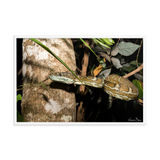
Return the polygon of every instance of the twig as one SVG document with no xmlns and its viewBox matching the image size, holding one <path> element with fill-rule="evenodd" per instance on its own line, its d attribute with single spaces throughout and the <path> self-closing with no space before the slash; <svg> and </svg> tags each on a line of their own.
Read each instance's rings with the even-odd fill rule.
<svg viewBox="0 0 160 160">
<path fill-rule="evenodd" d="M 28 87 L 23 87 L 19 89 L 16 89 L 18 90 L 16 91 L 21 90 L 32 87 L 37 86 L 38 86 L 43 82 L 44 82 L 50 78 L 46 78 L 46 79 L 38 83 L 34 84 L 26 84 Z M 23 84 L 22 86 L 24 86 Z M 30 86 L 28 86 L 28 85 L 29 85 Z"/>
<path fill-rule="evenodd" d="M 115 47 L 117 47 L 118 44 L 120 40 L 120 37 L 117 42 Z"/>
<path fill-rule="evenodd" d="M 88 54 L 89 50 L 87 46 L 85 44 L 84 49 L 84 54 L 82 68 L 81 76 L 86 76 L 88 64 L 89 59 L 89 55 Z M 81 121 L 82 120 L 84 115 L 83 114 L 82 112 L 81 116 L 81 120 L 80 119 L 80 110 L 84 109 L 83 108 L 83 101 L 81 101 L 79 106 L 78 107 L 77 116 L 77 120 L 80 121 Z M 79 92 L 84 92 L 85 88 L 85 86 L 84 85 L 80 85 L 79 90 L 81 91 Z M 85 40 L 85 41 L 89 47 L 89 40 Z"/>
<path fill-rule="evenodd" d="M 142 62 L 141 66 L 138 67 L 138 68 L 124 76 L 122 77 L 127 78 L 138 72 L 143 69 L 143 64 Z"/>
<path fill-rule="evenodd" d="M 138 39 L 136 39 L 135 44 L 138 42 Z"/>
<path fill-rule="evenodd" d="M 18 73 L 18 77 L 22 72 L 22 68 L 21 68 Z"/>
<path fill-rule="evenodd" d="M 139 54 L 143 40 L 143 38 L 140 45 L 140 46 L 138 50 L 137 59 L 136 58 L 137 67 L 139 67 L 138 64 L 138 60 Z"/>
<path fill-rule="evenodd" d="M 76 68 L 81 74 L 82 71 L 77 67 Z"/>
<path fill-rule="evenodd" d="M 81 122 L 82 118 L 82 113 L 81 115 L 82 111 L 81 113 L 82 110 L 83 102 L 81 101 L 78 107 L 77 114 L 77 122 Z"/>
<path fill-rule="evenodd" d="M 84 54 L 82 68 L 81 76 L 86 76 L 87 70 L 88 65 L 89 57 L 88 53 L 89 51 L 88 47 L 84 46 Z M 79 92 L 84 92 L 85 88 L 84 84 L 83 86 L 82 84 L 79 89 L 81 91 Z M 89 40 L 85 40 L 85 41 L 89 47 Z"/>
<path fill-rule="evenodd" d="M 136 101 L 141 105 L 143 105 L 143 100 L 139 99 Z"/>
</svg>

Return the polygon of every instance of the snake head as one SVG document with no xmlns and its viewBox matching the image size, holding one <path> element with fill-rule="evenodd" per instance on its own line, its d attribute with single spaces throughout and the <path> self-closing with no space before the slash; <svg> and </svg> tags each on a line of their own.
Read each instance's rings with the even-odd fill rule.
<svg viewBox="0 0 160 160">
<path fill-rule="evenodd" d="M 53 81 L 59 82 L 67 84 L 73 84 L 74 82 L 74 76 L 71 76 L 73 75 L 68 72 L 57 73 L 59 72 L 55 73 L 51 73 L 49 76 L 49 78 Z"/>
</svg>

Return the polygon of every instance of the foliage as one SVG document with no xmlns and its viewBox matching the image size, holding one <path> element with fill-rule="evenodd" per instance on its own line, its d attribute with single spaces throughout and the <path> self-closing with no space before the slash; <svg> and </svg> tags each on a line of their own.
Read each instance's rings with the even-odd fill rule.
<svg viewBox="0 0 160 160">
<path fill-rule="evenodd" d="M 25 121 L 21 114 L 17 111 L 17 122 L 25 122 Z M 22 100 L 22 98 L 21 94 L 18 94 L 17 97 L 17 102 L 20 100 Z"/>
<path fill-rule="evenodd" d="M 17 122 L 25 122 L 25 121 L 21 114 L 17 111 Z"/>
<path fill-rule="evenodd" d="M 22 98 L 21 94 L 18 94 L 17 97 L 17 101 L 22 100 Z"/>
<path fill-rule="evenodd" d="M 125 67 L 127 66 L 122 67 L 121 62 L 121 56 L 119 60 L 119 57 L 117 56 L 119 52 L 120 56 L 121 55 L 129 56 L 133 54 L 135 51 L 136 50 L 138 49 L 139 45 L 134 44 L 129 42 L 122 42 L 124 41 L 120 42 L 117 46 L 116 44 L 113 48 L 114 49 L 110 49 L 104 48 L 107 49 L 106 52 L 98 46 L 95 47 L 95 52 L 96 52 L 101 56 L 105 58 L 109 63 L 112 63 L 115 68 L 119 69 L 121 68 L 125 70 L 125 71 L 129 71 L 129 72 L 137 67 L 131 67 L 129 66 Z"/>
<path fill-rule="evenodd" d="M 100 64 L 94 71 L 94 76 L 97 76 L 99 73 L 99 77 L 103 77 L 104 78 L 108 76 L 111 72 L 112 71 L 112 67 L 113 65 L 116 69 L 119 69 L 123 76 L 124 75 L 134 70 L 139 66 L 141 65 L 141 63 L 137 63 L 136 60 L 130 62 L 126 62 L 123 56 L 128 57 L 134 54 L 136 50 L 140 47 L 140 45 L 129 42 L 120 41 L 120 42 L 114 45 L 113 46 L 114 42 L 113 40 L 112 43 L 104 44 L 105 40 L 109 41 L 108 40 L 107 38 L 103 39 L 99 38 L 97 39 L 92 39 L 96 45 L 93 50 L 87 45 L 86 45 L 85 41 L 81 39 L 81 40 L 96 56 L 97 57 L 99 55 L 104 58 L 103 63 L 99 61 L 99 65 Z M 143 90 L 140 81 L 139 81 L 135 79 L 134 81 L 133 81 L 139 90 L 139 98 L 142 98 L 143 96 Z M 139 80 L 142 76 L 138 73 L 134 75 L 137 79 L 137 76 Z M 112 65 L 111 67 L 108 68 L 106 62 L 107 64 L 107 62 Z M 96 58 L 99 60 L 101 58 Z"/>
<path fill-rule="evenodd" d="M 141 83 L 137 80 L 136 79 L 131 82 L 137 87 L 139 91 L 139 96 L 138 97 L 140 100 L 143 96 L 143 89 Z"/>
<path fill-rule="evenodd" d="M 97 46 L 102 47 L 100 48 L 106 47 L 110 49 L 112 47 L 109 47 L 115 43 L 111 38 L 94 38 L 92 39 Z"/>
<path fill-rule="evenodd" d="M 128 42 L 123 42 L 123 41 L 118 44 L 119 53 L 124 56 L 129 56 L 133 54 L 140 46 L 140 45 L 135 44 Z"/>
</svg>

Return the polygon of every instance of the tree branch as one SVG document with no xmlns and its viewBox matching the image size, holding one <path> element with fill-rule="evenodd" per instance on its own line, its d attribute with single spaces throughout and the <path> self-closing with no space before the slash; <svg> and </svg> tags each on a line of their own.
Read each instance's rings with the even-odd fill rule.
<svg viewBox="0 0 160 160">
<path fill-rule="evenodd" d="M 124 76 L 122 77 L 127 78 L 138 72 L 143 69 L 143 64 L 142 62 L 141 66 L 138 67 L 138 68 Z"/>
</svg>

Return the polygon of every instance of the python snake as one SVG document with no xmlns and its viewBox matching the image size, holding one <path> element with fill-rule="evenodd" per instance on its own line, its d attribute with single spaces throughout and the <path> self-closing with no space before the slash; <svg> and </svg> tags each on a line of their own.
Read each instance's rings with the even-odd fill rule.
<svg viewBox="0 0 160 160">
<path fill-rule="evenodd" d="M 105 80 L 95 77 L 83 76 L 77 75 L 79 79 L 78 79 L 70 72 L 64 72 L 60 73 L 52 73 L 48 76 L 51 80 L 63 83 L 70 84 L 86 85 L 98 88 L 103 88 L 106 93 L 114 97 L 124 100 L 128 101 L 131 100 L 135 100 L 138 98 L 139 92 L 138 88 L 131 82 L 127 79 L 117 75 L 113 74 L 112 74 L 105 78 Z M 80 82 L 79 80 L 80 78 Z"/>
</svg>

